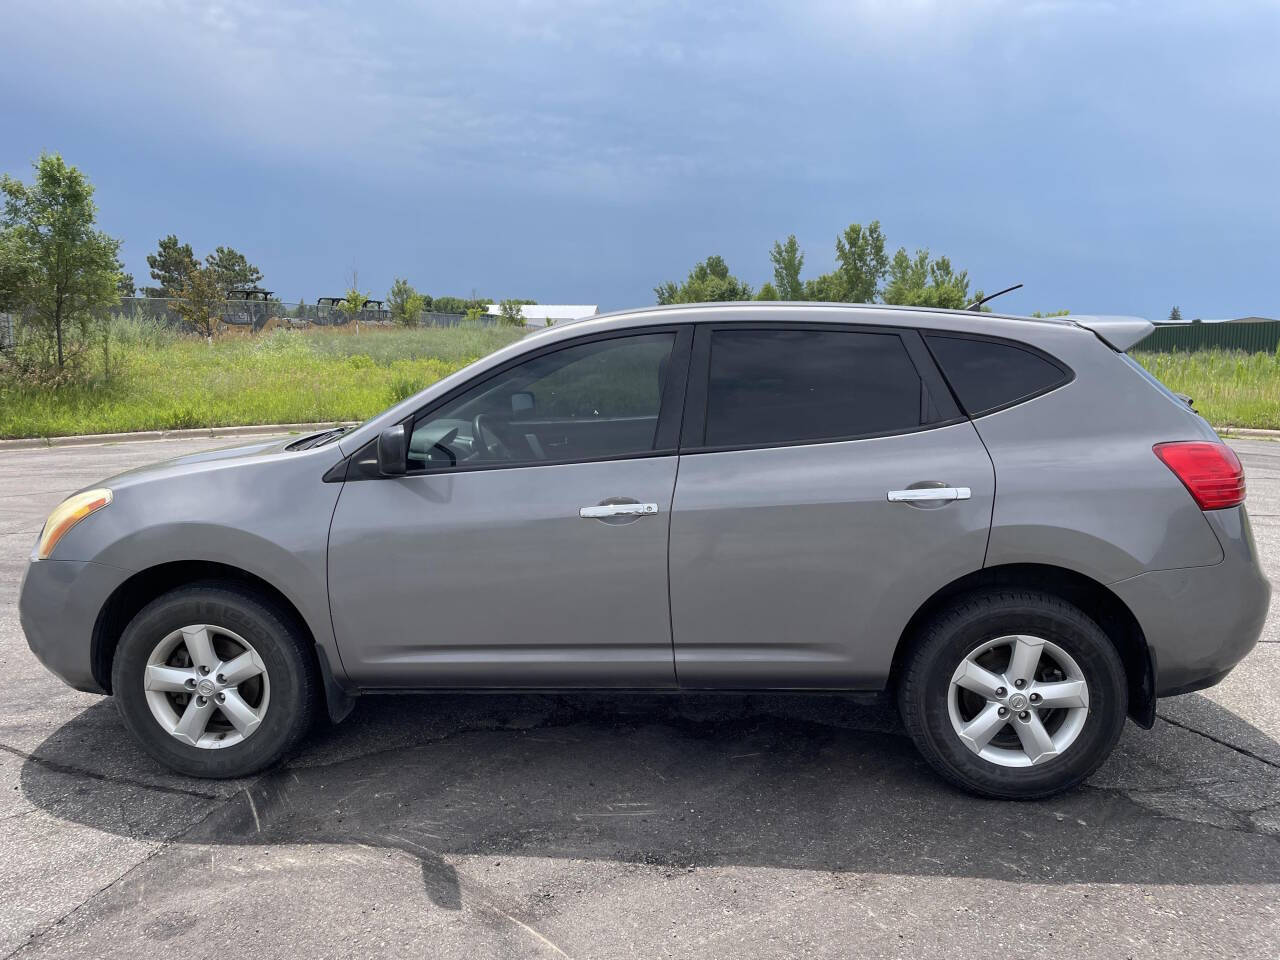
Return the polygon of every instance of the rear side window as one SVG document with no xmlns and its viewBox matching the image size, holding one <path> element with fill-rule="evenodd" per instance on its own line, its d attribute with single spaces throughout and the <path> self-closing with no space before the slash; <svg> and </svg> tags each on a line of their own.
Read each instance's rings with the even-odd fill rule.
<svg viewBox="0 0 1280 960">
<path fill-rule="evenodd" d="M 976 338 L 926 335 L 925 340 L 968 416 L 978 416 L 1031 398 L 1068 382 L 1071 378 L 1067 370 L 1038 353 L 1009 343 Z"/>
<path fill-rule="evenodd" d="M 899 335 L 832 330 L 716 330 L 711 337 L 705 444 L 710 447 L 763 445 L 821 441 L 896 432 L 919 428 L 930 406 L 920 378 Z"/>
</svg>

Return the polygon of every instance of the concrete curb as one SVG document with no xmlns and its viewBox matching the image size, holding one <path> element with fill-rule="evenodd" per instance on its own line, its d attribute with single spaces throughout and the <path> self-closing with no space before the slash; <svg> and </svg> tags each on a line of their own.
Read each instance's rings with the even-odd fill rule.
<svg viewBox="0 0 1280 960">
<path fill-rule="evenodd" d="M 205 428 L 164 430 L 55 437 L 43 437 L 0 440 L 0 451 L 4 450 L 70 446 L 101 445 L 130 442 L 168 440 L 190 438 L 208 438 L 276 435 L 288 433 L 312 432 L 339 426 L 350 426 L 355 422 L 319 422 L 317 423 L 248 425 Z"/>
<path fill-rule="evenodd" d="M 1217 427 L 1217 431 L 1221 436 L 1248 439 L 1257 439 L 1280 440 L 1280 430 L 1250 428 Z"/>
<path fill-rule="evenodd" d="M 0 440 L 0 450 L 71 446 L 102 445 L 117 443 L 195 438 L 208 438 L 273 435 L 312 432 L 339 426 L 353 426 L 355 421 L 345 422 L 318 422 L 314 423 L 253 425 L 98 434 L 57 437 L 44 437 Z M 1218 432 L 1225 437 L 1280 440 L 1280 430 L 1249 428 L 1217 427 Z"/>
</svg>

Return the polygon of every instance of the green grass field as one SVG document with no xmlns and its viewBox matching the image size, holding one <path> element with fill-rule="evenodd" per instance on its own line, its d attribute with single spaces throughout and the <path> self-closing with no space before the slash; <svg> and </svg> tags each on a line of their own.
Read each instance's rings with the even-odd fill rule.
<svg viewBox="0 0 1280 960">
<path fill-rule="evenodd" d="M 1171 389 L 1192 397 L 1197 410 L 1216 427 L 1234 427 L 1280 429 L 1280 352 L 1250 354 L 1238 351 L 1209 350 L 1190 353 L 1135 353 L 1134 357 Z"/>
<path fill-rule="evenodd" d="M 394 330 L 273 332 L 255 337 L 229 335 L 211 344 L 145 325 L 123 324 L 112 347 L 112 377 L 107 381 L 99 373 L 82 385 L 52 388 L 26 386 L 0 376 L 0 438 L 31 437 L 252 424 L 361 420 L 523 335 L 521 330 L 487 327 Z M 1280 355 L 1208 351 L 1188 354 L 1136 354 L 1136 358 L 1172 389 L 1193 396 L 1198 410 L 1216 426 L 1280 428 Z"/>
<path fill-rule="evenodd" d="M 112 346 L 112 377 L 106 382 L 99 374 L 88 384 L 53 389 L 24 386 L 0 379 L 0 437 L 31 437 L 215 426 L 364 419 L 523 335 L 521 330 L 487 327 L 408 330 L 363 330 L 359 335 L 343 331 L 275 331 L 258 337 L 228 336 L 209 344 L 199 339 L 167 336 L 133 337 Z"/>
</svg>

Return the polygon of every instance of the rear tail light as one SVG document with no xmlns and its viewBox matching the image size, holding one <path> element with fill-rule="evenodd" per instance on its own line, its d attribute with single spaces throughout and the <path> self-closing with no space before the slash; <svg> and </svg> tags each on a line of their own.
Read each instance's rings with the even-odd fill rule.
<svg viewBox="0 0 1280 960">
<path fill-rule="evenodd" d="M 1160 443 L 1154 446 L 1153 451 L 1187 488 L 1202 510 L 1222 509 L 1237 506 L 1244 502 L 1246 493 L 1244 473 L 1239 459 L 1230 447 L 1220 442 L 1193 441 Z"/>
</svg>

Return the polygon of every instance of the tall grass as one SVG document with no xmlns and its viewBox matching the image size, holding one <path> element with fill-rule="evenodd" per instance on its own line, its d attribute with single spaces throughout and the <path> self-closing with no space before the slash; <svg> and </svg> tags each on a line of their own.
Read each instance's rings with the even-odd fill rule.
<svg viewBox="0 0 1280 960">
<path fill-rule="evenodd" d="M 112 347 L 112 373 L 81 384 L 47 388 L 0 379 L 0 437 L 59 436 L 74 434 L 234 425 L 364 419 L 519 337 L 523 331 L 497 328 L 433 328 L 417 330 L 362 330 L 360 334 L 330 331 L 275 331 L 258 337 L 229 335 L 210 344 L 198 338 L 179 337 L 142 320 L 123 325 Z"/>
<path fill-rule="evenodd" d="M 1186 353 L 1137 353 L 1133 356 L 1172 390 L 1191 396 L 1198 411 L 1215 426 L 1280 429 L 1280 350 L 1273 353 L 1249 353 L 1216 349 Z"/>
<path fill-rule="evenodd" d="M 305 334 L 309 347 L 319 356 L 330 357 L 368 356 L 376 365 L 389 365 L 396 361 L 434 358 L 447 363 L 470 362 L 518 339 L 525 330 L 497 326 L 461 325 L 452 327 L 405 329 L 382 329 L 365 327 L 357 334 L 352 327 L 309 330 Z M 291 336 L 287 331 L 278 331 L 277 336 Z"/>
</svg>

